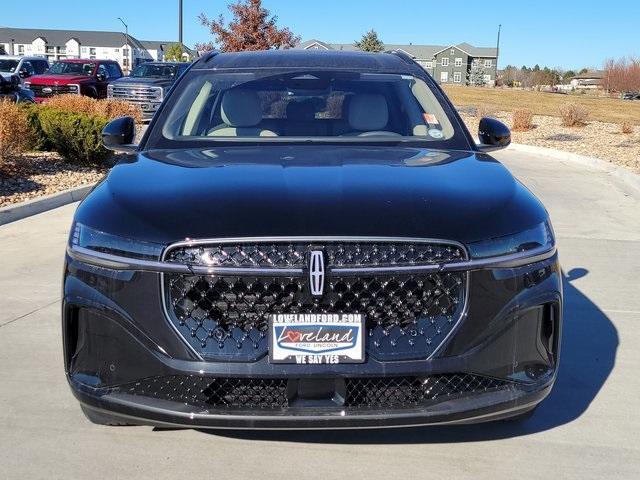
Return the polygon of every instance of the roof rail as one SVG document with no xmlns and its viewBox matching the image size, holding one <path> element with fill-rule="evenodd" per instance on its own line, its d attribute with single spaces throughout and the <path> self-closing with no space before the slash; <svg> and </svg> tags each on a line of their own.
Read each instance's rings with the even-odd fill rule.
<svg viewBox="0 0 640 480">
<path fill-rule="evenodd" d="M 409 55 L 405 52 L 401 50 L 390 50 L 383 52 L 386 53 L 396 55 L 406 62 L 406 63 L 414 65 L 419 65 L 412 56 Z"/>
<path fill-rule="evenodd" d="M 206 64 L 217 55 L 221 52 L 215 50 L 214 51 L 210 51 L 201 56 L 199 59 L 195 61 L 193 65 Z"/>
</svg>

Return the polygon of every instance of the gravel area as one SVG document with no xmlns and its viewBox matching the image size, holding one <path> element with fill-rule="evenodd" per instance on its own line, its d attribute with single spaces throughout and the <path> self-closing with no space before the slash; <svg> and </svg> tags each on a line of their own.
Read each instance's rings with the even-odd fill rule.
<svg viewBox="0 0 640 480">
<path fill-rule="evenodd" d="M 94 183 L 102 178 L 108 170 L 107 168 L 91 167 L 81 167 L 63 161 L 57 153 L 39 152 L 26 154 L 20 159 L 0 171 L 0 207 L 22 202 L 39 197 L 87 184 Z"/>
<path fill-rule="evenodd" d="M 534 129 L 524 132 L 512 131 L 512 142 L 517 143 L 538 146 L 567 151 L 605 160 L 617 165 L 626 167 L 640 174 L 640 127 L 635 126 L 633 134 L 623 134 L 619 124 L 590 121 L 584 127 L 565 127 L 561 125 L 561 119 L 557 117 L 534 115 L 533 120 Z M 474 136 L 477 132 L 479 119 L 464 111 L 460 111 L 461 116 Z M 494 116 L 509 126 L 512 124 L 511 113 L 499 112 Z"/>
</svg>

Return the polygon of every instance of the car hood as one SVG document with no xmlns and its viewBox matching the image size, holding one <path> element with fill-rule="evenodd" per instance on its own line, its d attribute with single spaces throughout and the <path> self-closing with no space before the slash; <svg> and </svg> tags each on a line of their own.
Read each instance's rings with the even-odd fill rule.
<svg viewBox="0 0 640 480">
<path fill-rule="evenodd" d="M 139 78 L 125 77 L 121 77 L 112 83 L 120 85 L 125 84 L 151 86 L 165 86 L 173 84 L 175 80 L 174 78 L 167 78 L 145 77 Z"/>
<path fill-rule="evenodd" d="M 411 148 L 334 146 L 252 146 L 215 148 L 203 150 L 156 151 L 142 153 L 127 162 L 116 165 L 78 208 L 76 220 L 109 233 L 166 244 L 187 238 L 329 236 L 417 237 L 456 240 L 464 243 L 502 236 L 524 230 L 543 221 L 548 216 L 539 201 L 511 175 L 505 167 L 490 156 L 473 152 L 449 152 Z"/>
<path fill-rule="evenodd" d="M 92 77 L 85 76 L 71 75 L 48 75 L 44 74 L 30 77 L 28 80 L 31 84 L 46 85 L 63 85 L 77 83 L 84 83 L 93 81 Z"/>
</svg>

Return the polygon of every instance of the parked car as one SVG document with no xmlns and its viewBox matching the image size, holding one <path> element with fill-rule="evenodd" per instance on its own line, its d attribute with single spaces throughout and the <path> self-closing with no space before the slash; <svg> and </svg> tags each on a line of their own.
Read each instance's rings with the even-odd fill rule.
<svg viewBox="0 0 640 480">
<path fill-rule="evenodd" d="M 121 78 L 109 85 L 108 90 L 108 98 L 121 99 L 140 106 L 145 120 L 151 119 L 162 102 L 166 94 L 175 81 L 188 67 L 190 63 L 154 62 L 150 62 L 139 65 L 131 72 L 130 76 Z"/>
<path fill-rule="evenodd" d="M 625 100 L 640 100 L 640 93 L 636 92 L 626 92 L 622 95 L 622 99 Z"/>
<path fill-rule="evenodd" d="M 16 56 L 0 55 L 0 75 L 6 79 L 15 76 L 19 78 L 22 81 L 35 75 L 43 74 L 49 68 L 49 64 L 46 58 L 34 56 Z"/>
<path fill-rule="evenodd" d="M 13 76 L 7 77 L 0 75 L 0 101 L 7 100 L 18 103 L 34 103 L 33 93 L 21 85 L 18 76 Z"/>
<path fill-rule="evenodd" d="M 46 101 L 46 99 L 59 94 L 80 94 L 95 98 L 107 98 L 107 86 L 112 82 L 123 76 L 121 68 L 116 61 L 106 60 L 65 59 L 54 63 L 45 74 L 32 77 L 24 84 L 33 91 L 37 102 Z"/>
<path fill-rule="evenodd" d="M 134 145 L 135 125 L 131 116 L 113 120 L 102 132 L 105 147 L 131 156 L 114 167 L 80 204 L 75 214 L 65 259 L 63 305 L 64 367 L 72 390 L 90 421 L 101 424 L 182 425 L 192 427 L 295 428 L 373 427 L 475 422 L 527 416 L 550 393 L 557 373 L 562 315 L 562 276 L 549 216 L 540 201 L 489 153 L 510 144 L 510 129 L 493 118 L 480 119 L 477 145 L 450 101 L 424 69 L 403 52 L 381 53 L 282 50 L 278 51 L 209 54 L 199 59 L 173 86 L 138 145 Z"/>
</svg>

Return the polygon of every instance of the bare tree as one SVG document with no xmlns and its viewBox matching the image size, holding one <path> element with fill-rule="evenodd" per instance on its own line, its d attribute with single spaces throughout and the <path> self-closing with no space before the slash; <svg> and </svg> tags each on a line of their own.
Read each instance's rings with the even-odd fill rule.
<svg viewBox="0 0 640 480">
<path fill-rule="evenodd" d="M 640 91 L 640 58 L 630 57 L 628 58 L 622 58 L 617 60 L 613 59 L 608 59 L 604 65 L 604 71 L 603 86 L 607 91 L 614 92 Z"/>
</svg>

